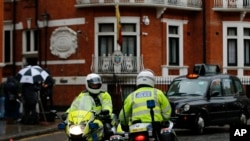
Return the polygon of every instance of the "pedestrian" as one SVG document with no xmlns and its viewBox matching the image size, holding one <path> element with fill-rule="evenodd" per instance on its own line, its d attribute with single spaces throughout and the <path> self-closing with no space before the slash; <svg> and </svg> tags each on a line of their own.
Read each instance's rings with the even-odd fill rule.
<svg viewBox="0 0 250 141">
<path fill-rule="evenodd" d="M 24 114 L 22 118 L 22 123 L 25 124 L 38 124 L 39 122 L 39 110 L 38 112 L 37 107 L 39 100 L 39 92 L 41 88 L 41 82 L 35 82 L 34 84 L 26 83 L 22 83 L 22 87 L 23 101 L 24 101 L 23 104 Z"/>
<path fill-rule="evenodd" d="M 53 77 L 50 72 L 49 69 L 45 69 L 45 70 L 49 75 L 46 79 L 42 84 L 40 95 L 41 100 L 42 104 L 43 107 L 45 111 L 49 111 L 53 109 L 54 108 L 53 105 L 54 107 L 53 102 L 53 88 L 55 83 L 55 79 L 54 81 Z"/>
<path fill-rule="evenodd" d="M 5 109 L 4 105 L 5 99 L 5 97 L 3 92 L 2 83 L 0 86 L 0 120 L 4 119 Z"/>
<path fill-rule="evenodd" d="M 7 122 L 7 123 L 12 124 L 10 123 L 15 123 L 20 121 L 20 114 L 19 107 L 20 109 L 20 104 L 17 100 L 21 98 L 21 86 L 19 82 L 12 76 L 9 76 L 6 81 L 6 82 L 3 83 L 3 91 L 5 98 L 5 105 L 4 103 L 5 111 L 5 118 Z"/>
<path fill-rule="evenodd" d="M 171 107 L 169 102 L 167 98 L 162 91 L 154 87 L 155 83 L 155 76 L 153 72 L 153 71 L 147 69 L 142 71 L 137 75 L 136 86 L 137 84 L 137 89 L 131 93 L 127 96 L 124 102 L 124 108 L 120 111 L 119 118 L 122 128 L 124 131 L 128 131 L 129 125 L 134 122 L 151 123 L 152 121 L 150 113 L 150 109 L 147 108 L 147 101 L 150 100 L 154 100 L 155 102 L 154 115 L 154 120 L 157 124 L 157 132 L 159 135 L 161 124 L 165 121 L 169 121 L 172 110 L 171 112 Z"/>
</svg>

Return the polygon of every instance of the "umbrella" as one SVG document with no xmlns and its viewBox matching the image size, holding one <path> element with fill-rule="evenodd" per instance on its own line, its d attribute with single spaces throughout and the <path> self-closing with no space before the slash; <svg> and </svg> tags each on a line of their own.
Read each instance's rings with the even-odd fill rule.
<svg viewBox="0 0 250 141">
<path fill-rule="evenodd" d="M 39 66 L 29 66 L 31 65 L 27 66 L 19 71 L 17 75 L 17 81 L 18 79 L 20 83 L 27 83 L 34 84 L 35 82 L 44 81 L 49 75 L 48 73 Z"/>
</svg>

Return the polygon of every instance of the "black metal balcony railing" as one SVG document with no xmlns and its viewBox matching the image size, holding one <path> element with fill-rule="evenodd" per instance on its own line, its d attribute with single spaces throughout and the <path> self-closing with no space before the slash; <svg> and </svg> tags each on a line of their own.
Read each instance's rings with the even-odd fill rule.
<svg viewBox="0 0 250 141">
<path fill-rule="evenodd" d="M 105 55 L 103 56 L 93 56 L 93 60 L 91 68 L 92 72 L 104 74 L 115 74 L 113 73 L 122 74 L 134 74 L 138 73 L 141 69 L 143 69 L 142 57 L 132 56 L 131 55 L 127 56 L 126 55 L 122 56 L 121 62 L 119 63 L 115 63 L 114 57 L 110 55 L 106 56 Z"/>
<path fill-rule="evenodd" d="M 250 10 L 250 0 L 214 0 L 214 8 L 212 9 L 219 11 L 224 11 L 222 10 L 226 11 L 226 10 L 230 11 L 235 10 L 233 11 L 237 10 L 236 11 Z"/>
<path fill-rule="evenodd" d="M 99 6 L 108 6 L 117 4 L 121 5 L 134 6 L 147 6 L 158 7 L 162 7 L 183 8 L 199 8 L 199 10 L 202 6 L 202 0 L 76 0 L 76 7 L 82 7 Z"/>
</svg>

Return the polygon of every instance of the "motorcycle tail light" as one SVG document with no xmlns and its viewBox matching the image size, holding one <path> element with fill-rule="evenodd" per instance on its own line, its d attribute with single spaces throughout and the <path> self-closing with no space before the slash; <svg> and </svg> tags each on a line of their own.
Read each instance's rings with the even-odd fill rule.
<svg viewBox="0 0 250 141">
<path fill-rule="evenodd" d="M 146 139 L 147 138 L 143 135 L 137 135 L 134 139 L 134 141 L 145 141 Z"/>
</svg>

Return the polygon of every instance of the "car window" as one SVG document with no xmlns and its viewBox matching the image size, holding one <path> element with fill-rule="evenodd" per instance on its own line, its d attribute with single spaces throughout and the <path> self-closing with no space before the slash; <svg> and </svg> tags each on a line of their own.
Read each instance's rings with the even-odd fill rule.
<svg viewBox="0 0 250 141">
<path fill-rule="evenodd" d="M 235 79 L 234 81 L 235 83 L 236 89 L 236 93 L 240 95 L 244 95 L 243 88 L 240 81 Z"/>
<path fill-rule="evenodd" d="M 203 80 L 193 79 L 186 79 L 188 80 L 175 81 L 172 83 L 167 93 L 168 96 L 201 96 L 205 94 L 207 90 L 208 84 L 208 82 Z"/>
<path fill-rule="evenodd" d="M 233 84 L 233 83 L 232 79 L 224 79 L 222 80 L 223 84 L 223 88 L 224 94 L 225 96 L 232 95 L 236 93 L 235 88 Z"/>
<path fill-rule="evenodd" d="M 215 79 L 217 80 L 213 80 L 210 87 L 211 93 L 213 96 L 222 96 L 222 92 L 221 81 L 220 79 Z"/>
</svg>

